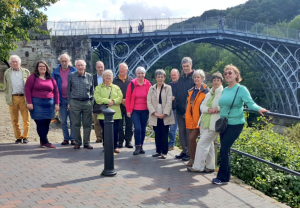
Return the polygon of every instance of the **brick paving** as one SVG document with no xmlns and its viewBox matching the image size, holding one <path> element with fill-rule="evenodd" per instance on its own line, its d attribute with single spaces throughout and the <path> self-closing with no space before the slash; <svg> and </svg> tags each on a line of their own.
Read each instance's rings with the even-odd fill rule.
<svg viewBox="0 0 300 208">
<path fill-rule="evenodd" d="M 38 143 L 32 141 L 27 145 L 8 142 L 0 144 L 0 207 L 40 207 L 44 208 L 49 207 L 113 207 L 117 208 L 126 207 L 183 207 L 205 207 L 213 208 L 220 207 L 224 208 L 228 207 L 273 208 L 284 207 L 284 206 L 267 197 L 258 195 L 235 183 L 219 186 L 211 184 L 211 180 L 216 174 L 198 174 L 187 172 L 185 163 L 174 158 L 176 150 L 170 152 L 166 160 L 159 159 L 151 157 L 155 147 L 153 143 L 148 140 L 145 145 L 146 155 L 132 156 L 132 149 L 122 148 L 120 153 L 115 156 L 115 168 L 118 174 L 114 177 L 103 177 L 99 175 L 104 170 L 104 155 L 102 151 L 102 144 L 92 143 L 94 150 L 82 149 L 74 150 L 71 145 L 65 146 L 55 143 L 56 149 L 39 148 Z M 13 141 L 10 119 L 7 119 L 7 105 L 1 105 L 0 114 L 4 115 L 0 120 L 1 131 L 0 136 L 0 141 Z M 48 138 L 61 140 L 61 129 L 52 127 Z M 3 93 L 0 93 L 0 105 L 3 101 Z M 35 129 L 31 127 L 31 135 L 35 135 Z"/>
</svg>

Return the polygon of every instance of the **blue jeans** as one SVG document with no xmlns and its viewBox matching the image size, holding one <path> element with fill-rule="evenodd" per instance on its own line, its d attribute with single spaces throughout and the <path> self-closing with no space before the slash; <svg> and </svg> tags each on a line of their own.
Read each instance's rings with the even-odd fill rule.
<svg viewBox="0 0 300 208">
<path fill-rule="evenodd" d="M 149 116 L 149 111 L 147 110 L 133 110 L 132 114 L 131 115 L 132 122 L 134 126 L 134 131 L 135 145 L 138 146 L 143 145 L 145 137 L 147 123 Z"/>
<path fill-rule="evenodd" d="M 174 117 L 175 121 L 175 124 L 170 125 L 170 130 L 168 135 L 169 139 L 168 146 L 173 147 L 175 146 L 175 142 L 176 136 L 178 125 L 177 121 L 176 110 L 173 110 Z"/>
<path fill-rule="evenodd" d="M 70 117 L 70 113 L 68 109 L 67 110 L 68 102 L 67 98 L 62 98 L 62 100 L 59 111 L 59 115 L 61 123 L 62 130 L 63 132 L 64 140 L 74 140 L 73 129 L 72 130 L 72 125 Z M 67 118 L 69 117 L 70 122 L 70 126 L 71 134 L 69 134 L 68 126 L 67 122 Z"/>
</svg>

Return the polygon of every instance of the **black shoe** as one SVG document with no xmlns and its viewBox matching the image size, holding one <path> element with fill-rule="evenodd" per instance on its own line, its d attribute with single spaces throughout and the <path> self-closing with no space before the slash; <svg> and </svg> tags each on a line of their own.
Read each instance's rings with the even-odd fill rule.
<svg viewBox="0 0 300 208">
<path fill-rule="evenodd" d="M 65 140 L 60 144 L 63 145 L 68 145 L 69 144 L 69 140 Z"/>
<path fill-rule="evenodd" d="M 133 144 L 132 146 L 131 142 L 126 142 L 126 145 L 124 145 L 128 148 L 133 148 Z"/>
<path fill-rule="evenodd" d="M 141 146 L 136 146 L 135 148 L 135 152 L 134 150 L 133 155 L 138 155 L 139 154 L 141 150 Z"/>
<path fill-rule="evenodd" d="M 190 160 L 190 156 L 185 155 L 187 156 L 181 158 L 183 159 L 181 160 L 185 161 L 189 161 Z"/>
<path fill-rule="evenodd" d="M 22 143 L 22 139 L 18 139 L 14 142 L 17 144 L 18 144 Z"/>
<path fill-rule="evenodd" d="M 139 154 L 145 154 L 145 151 L 144 151 L 142 146 L 141 146 Z"/>
<path fill-rule="evenodd" d="M 161 156 L 161 153 L 156 153 L 151 156 L 153 157 L 157 157 Z"/>
<path fill-rule="evenodd" d="M 186 154 L 181 152 L 180 154 L 175 156 L 176 159 L 181 159 L 186 156 Z"/>
<path fill-rule="evenodd" d="M 27 144 L 29 141 L 27 139 L 23 139 L 23 144 Z"/>
<path fill-rule="evenodd" d="M 121 142 L 118 146 L 118 148 L 123 148 L 123 144 Z"/>
</svg>

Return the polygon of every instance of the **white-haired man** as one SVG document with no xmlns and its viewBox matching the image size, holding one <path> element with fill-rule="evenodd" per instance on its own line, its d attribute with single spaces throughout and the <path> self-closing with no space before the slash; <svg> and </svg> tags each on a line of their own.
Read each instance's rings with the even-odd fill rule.
<svg viewBox="0 0 300 208">
<path fill-rule="evenodd" d="M 86 66 L 86 62 L 83 60 L 76 60 L 75 65 L 77 71 L 72 73 L 68 76 L 68 85 L 67 92 L 68 104 L 69 102 L 68 108 L 70 112 L 72 122 L 72 126 L 74 134 L 75 143 L 74 149 L 79 149 L 82 144 L 81 131 L 80 133 L 81 126 L 81 122 L 83 129 L 83 142 L 84 148 L 93 149 L 93 148 L 90 144 L 90 136 L 92 121 L 92 110 L 94 99 L 94 87 L 93 78 L 90 73 L 85 72 Z"/>
<path fill-rule="evenodd" d="M 96 89 L 96 86 L 100 85 L 103 81 L 103 75 L 102 77 L 105 68 L 104 63 L 101 61 L 97 61 L 96 64 L 96 69 L 97 73 L 94 75 L 93 76 L 94 86 Z M 96 143 L 99 143 L 103 141 L 102 134 L 102 127 L 101 127 L 98 119 L 97 118 L 98 114 L 93 113 L 94 131 L 95 131 L 96 139 Z"/>
<path fill-rule="evenodd" d="M 72 67 L 71 59 L 69 55 L 66 53 L 62 53 L 58 58 L 61 64 L 59 64 L 57 68 L 53 71 L 51 76 L 55 79 L 58 87 L 60 98 L 60 104 L 59 115 L 61 122 L 61 124 L 64 140 L 61 144 L 62 145 L 68 145 L 70 140 L 71 141 L 71 145 L 75 145 L 74 137 L 73 132 L 72 123 L 70 118 L 70 114 L 68 108 L 67 90 L 68 82 L 68 75 L 73 72 L 75 72 L 78 70 L 74 67 Z M 70 124 L 70 134 L 69 131 L 67 121 L 67 120 L 69 116 Z"/>
<path fill-rule="evenodd" d="M 29 77 L 30 73 L 27 69 L 20 67 L 21 63 L 21 58 L 16 55 L 12 55 L 9 59 L 9 63 L 11 67 L 6 70 L 4 74 L 4 90 L 6 97 L 6 102 L 9 106 L 10 113 L 13 127 L 14 131 L 14 135 L 16 139 L 15 143 L 19 143 L 28 144 L 29 133 L 30 121 L 30 116 L 24 94 L 24 86 L 28 77 Z M 23 124 L 23 135 L 21 132 L 19 124 L 19 110 L 22 116 Z"/>
<path fill-rule="evenodd" d="M 127 116 L 126 108 L 125 104 L 126 100 L 126 96 L 127 88 L 133 78 L 131 76 L 127 76 L 128 68 L 127 64 L 122 62 L 119 66 L 119 75 L 114 78 L 113 83 L 114 84 L 120 87 L 121 90 L 123 95 L 122 103 L 120 106 L 122 117 L 121 123 L 120 121 L 119 124 L 119 142 L 118 147 L 122 149 L 123 145 L 124 139 L 125 141 L 125 146 L 128 148 L 133 148 L 132 144 L 131 144 L 133 133 L 132 125 L 132 121 L 130 117 Z M 123 124 L 125 120 L 125 131 L 124 133 Z"/>
</svg>

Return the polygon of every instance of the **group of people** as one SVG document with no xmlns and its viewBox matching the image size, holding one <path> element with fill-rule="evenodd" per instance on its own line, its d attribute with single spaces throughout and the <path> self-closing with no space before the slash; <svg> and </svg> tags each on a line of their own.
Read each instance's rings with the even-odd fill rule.
<svg viewBox="0 0 300 208">
<path fill-rule="evenodd" d="M 125 139 L 125 147 L 133 148 L 131 141 L 134 129 L 135 148 L 132 155 L 146 154 L 143 148 L 147 124 L 154 127 L 156 152 L 151 156 L 166 159 L 169 151 L 174 149 L 176 133 L 179 127 L 179 138 L 182 150 L 175 158 L 187 161 L 187 171 L 207 173 L 215 171 L 215 163 L 214 142 L 220 134 L 221 148 L 220 152 L 221 160 L 217 177 L 212 182 L 216 184 L 223 184 L 228 182 L 230 178 L 230 149 L 235 140 L 239 137 L 245 122 L 243 111 L 244 104 L 263 115 L 267 110 L 255 104 L 247 88 L 239 84 L 242 79 L 238 68 L 232 65 L 227 65 L 224 70 L 224 76 L 228 86 L 224 90 L 222 84 L 224 79 L 221 73 L 214 73 L 211 80 L 213 85 L 211 89 L 204 83 L 205 73 L 202 69 L 192 70 L 192 58 L 184 57 L 181 62 L 183 70 L 181 76 L 177 69 L 172 69 L 171 74 L 172 83 L 165 84 L 166 74 L 161 68 L 155 71 L 156 83 L 152 85 L 145 77 L 146 71 L 144 67 L 137 67 L 135 79 L 127 75 L 128 67 L 126 63 L 120 63 L 118 76 L 113 78 L 113 73 L 110 69 L 105 70 L 103 62 L 99 61 L 95 65 L 97 73 L 93 76 L 85 71 L 86 65 L 84 60 L 75 60 L 75 67 L 72 67 L 70 56 L 63 53 L 58 59 L 61 63 L 51 74 L 48 65 L 43 61 L 38 62 L 31 75 L 29 71 L 21 67 L 21 60 L 17 55 L 12 55 L 9 60 L 11 67 L 4 72 L 4 88 L 6 96 L 6 101 L 9 107 L 16 139 L 15 143 L 28 143 L 30 116 L 36 122 L 41 147 L 56 148 L 48 140 L 49 125 L 55 111 L 59 111 L 64 139 L 61 145 L 74 145 L 74 149 L 78 149 L 82 146 L 88 149 L 94 149 L 90 144 L 90 134 L 93 120 L 97 142 L 104 142 L 104 113 L 96 114 L 92 113 L 94 103 L 104 104 L 116 112 L 113 116 L 114 146 L 114 152 L 119 153 Z M 222 134 L 215 131 L 215 123 L 220 117 L 228 119 L 228 127 Z M 23 118 L 23 135 L 21 133 L 18 121 L 18 110 Z M 80 133 L 81 125 L 83 129 L 83 141 Z M 68 117 L 70 121 L 70 133 L 67 122 Z M 197 143 L 199 134 L 200 138 Z"/>
</svg>

